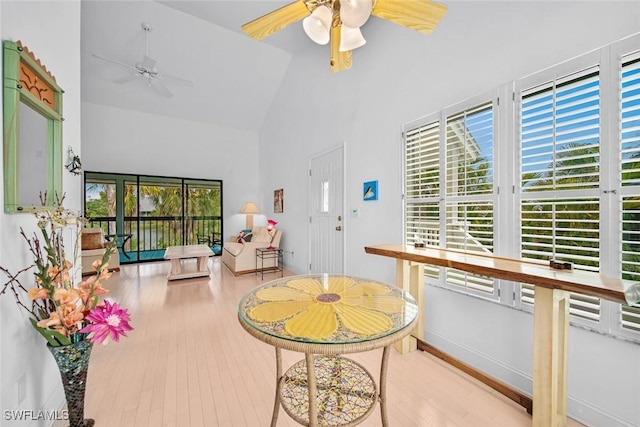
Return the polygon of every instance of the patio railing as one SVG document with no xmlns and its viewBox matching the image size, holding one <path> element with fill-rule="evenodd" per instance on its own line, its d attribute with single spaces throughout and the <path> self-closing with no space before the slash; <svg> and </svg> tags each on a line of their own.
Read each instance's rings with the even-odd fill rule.
<svg viewBox="0 0 640 427">
<path fill-rule="evenodd" d="M 89 220 L 89 226 L 102 228 L 106 236 L 118 239 L 118 245 L 121 251 L 121 262 L 128 262 L 145 259 L 162 259 L 164 251 L 168 246 L 172 246 L 204 243 L 210 246 L 220 245 L 222 233 L 222 218 L 218 216 L 194 216 L 186 217 L 151 216 L 147 217 L 124 217 L 123 230 L 118 230 L 116 226 L 117 222 L 115 217 L 97 217 Z"/>
</svg>

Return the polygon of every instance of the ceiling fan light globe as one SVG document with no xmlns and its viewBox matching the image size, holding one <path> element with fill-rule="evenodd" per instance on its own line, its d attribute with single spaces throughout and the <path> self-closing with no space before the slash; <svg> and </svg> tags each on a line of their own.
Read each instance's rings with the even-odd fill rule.
<svg viewBox="0 0 640 427">
<path fill-rule="evenodd" d="M 367 21 L 372 11 L 372 0 L 342 0 L 340 4 L 340 17 L 343 24 L 351 28 L 359 28 Z"/>
<path fill-rule="evenodd" d="M 312 13 L 303 20 L 303 28 L 308 37 L 317 44 L 324 45 L 330 41 L 330 32 L 332 17 L 332 13 L 330 9 L 325 6 L 318 6 Z"/>
<path fill-rule="evenodd" d="M 367 43 L 363 36 L 361 32 L 360 28 L 353 28 L 346 26 L 343 23 L 341 30 L 339 51 L 341 52 L 350 51 L 362 46 Z"/>
</svg>

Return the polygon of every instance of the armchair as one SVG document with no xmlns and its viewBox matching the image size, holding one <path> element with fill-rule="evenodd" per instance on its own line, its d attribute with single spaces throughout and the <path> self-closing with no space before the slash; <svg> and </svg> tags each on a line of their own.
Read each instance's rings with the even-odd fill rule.
<svg viewBox="0 0 640 427">
<path fill-rule="evenodd" d="M 270 234 L 266 227 L 261 226 L 257 226 L 252 230 L 251 237 L 251 241 L 237 242 L 237 236 L 232 236 L 229 241 L 224 242 L 222 252 L 222 261 L 231 271 L 236 276 L 257 271 L 256 256 L 256 249 L 272 246 L 278 248 L 280 242 L 282 231 L 275 229 Z M 277 259 L 264 259 L 264 269 L 277 266 Z"/>
<path fill-rule="evenodd" d="M 103 229 L 95 227 L 97 228 L 83 228 L 81 231 L 81 247 L 82 269 L 82 275 L 88 275 L 94 273 L 95 271 L 92 265 L 94 261 L 102 258 L 105 252 L 105 248 L 107 243 L 105 239 Z M 115 248 L 115 252 L 110 257 L 108 263 L 108 270 L 120 271 L 119 252 L 117 248 Z"/>
</svg>

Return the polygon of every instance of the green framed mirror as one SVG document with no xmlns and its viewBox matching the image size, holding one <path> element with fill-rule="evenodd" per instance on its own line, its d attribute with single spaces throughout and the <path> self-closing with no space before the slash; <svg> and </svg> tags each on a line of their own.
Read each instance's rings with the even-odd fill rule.
<svg viewBox="0 0 640 427">
<path fill-rule="evenodd" d="M 62 90 L 57 84 L 55 78 L 27 48 L 20 43 L 6 40 L 3 43 L 3 66 L 4 174 L 4 207 L 6 213 L 31 212 L 44 206 L 57 206 L 57 202 L 62 196 Z"/>
</svg>

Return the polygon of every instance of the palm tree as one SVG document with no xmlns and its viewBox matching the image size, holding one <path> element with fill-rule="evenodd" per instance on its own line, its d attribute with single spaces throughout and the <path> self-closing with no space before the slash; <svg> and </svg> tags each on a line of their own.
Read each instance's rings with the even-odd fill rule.
<svg viewBox="0 0 640 427">
<path fill-rule="evenodd" d="M 593 237 L 599 233 L 599 207 L 597 203 L 582 203 L 577 211 L 575 207 L 575 200 L 559 200 L 552 205 L 546 203 L 523 205 L 523 229 L 535 230 L 535 234 L 523 237 L 523 246 L 539 243 L 549 243 L 552 239 L 557 245 L 566 247 L 562 251 L 563 256 L 592 254 L 599 244 L 598 239 Z M 555 160 L 550 163 L 545 173 L 537 173 L 523 174 L 523 191 L 568 190 L 592 188 L 598 185 L 599 175 L 599 150 L 597 144 L 571 142 L 562 146 L 557 152 Z M 574 259 L 573 261 L 585 265 L 597 266 L 597 262 Z M 550 231 L 550 223 L 554 224 L 555 231 Z M 547 258 L 544 254 L 538 258 Z"/>
</svg>

